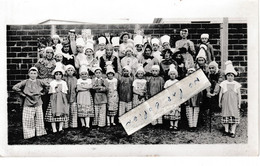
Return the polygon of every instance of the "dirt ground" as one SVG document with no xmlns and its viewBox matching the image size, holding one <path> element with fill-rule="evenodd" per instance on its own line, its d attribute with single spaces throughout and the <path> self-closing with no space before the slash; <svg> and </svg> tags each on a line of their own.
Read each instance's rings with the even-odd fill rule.
<svg viewBox="0 0 260 166">
<path fill-rule="evenodd" d="M 22 126 L 22 118 L 21 111 L 9 111 L 8 118 L 8 145 L 22 145 L 26 144 L 41 145 L 73 144 L 141 144 L 243 144 L 247 143 L 248 139 L 247 132 L 247 116 L 241 113 L 241 121 L 236 131 L 236 138 L 232 138 L 228 136 L 222 136 L 223 127 L 220 122 L 220 118 L 221 118 L 219 114 L 214 114 L 212 117 L 212 129 L 210 133 L 210 127 L 209 118 L 204 125 L 200 125 L 195 132 L 189 132 L 185 124 L 181 124 L 181 127 L 179 131 L 173 131 L 169 130 L 167 125 L 161 126 L 153 126 L 149 125 L 143 128 L 130 136 L 128 136 L 122 126 L 119 124 L 116 126 L 110 127 L 106 127 L 99 129 L 92 129 L 88 132 L 84 129 L 80 128 L 74 129 L 66 129 L 63 134 L 50 134 L 32 139 L 27 140 L 23 139 Z"/>
</svg>

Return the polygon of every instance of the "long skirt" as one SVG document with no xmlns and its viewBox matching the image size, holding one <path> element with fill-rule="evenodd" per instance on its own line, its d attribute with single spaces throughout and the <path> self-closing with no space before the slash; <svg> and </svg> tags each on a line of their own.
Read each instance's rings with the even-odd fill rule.
<svg viewBox="0 0 260 166">
<path fill-rule="evenodd" d="M 61 93 L 56 93 L 51 95 L 51 99 L 48 107 L 46 112 L 45 121 L 53 123 L 58 122 L 63 122 L 68 121 L 69 108 L 68 105 L 66 95 L 60 92 Z"/>
<path fill-rule="evenodd" d="M 126 102 L 120 101 L 119 104 L 119 118 L 121 116 L 132 109 L 133 107 L 133 106 L 132 102 Z"/>
<path fill-rule="evenodd" d="M 188 121 L 189 127 L 197 127 L 198 118 L 199 112 L 199 110 L 200 112 L 199 107 L 196 107 L 186 106 L 186 114 Z"/>
<path fill-rule="evenodd" d="M 109 92 L 107 98 L 108 96 L 108 103 L 107 108 L 108 106 L 108 111 L 107 116 L 115 116 L 117 115 L 118 107 L 118 103 L 119 99 L 118 96 L 118 92 L 116 91 L 112 91 L 114 92 Z"/>
<path fill-rule="evenodd" d="M 104 127 L 106 124 L 106 104 L 95 104 L 95 114 L 93 124 L 93 126 L 98 125 L 100 127 Z"/>
<path fill-rule="evenodd" d="M 45 129 L 44 126 L 43 113 L 42 109 L 42 105 L 35 107 L 24 107 L 23 110 L 22 118 L 23 128 L 23 133 L 24 139 L 28 139 L 37 136 L 41 136 L 47 134 Z"/>
</svg>

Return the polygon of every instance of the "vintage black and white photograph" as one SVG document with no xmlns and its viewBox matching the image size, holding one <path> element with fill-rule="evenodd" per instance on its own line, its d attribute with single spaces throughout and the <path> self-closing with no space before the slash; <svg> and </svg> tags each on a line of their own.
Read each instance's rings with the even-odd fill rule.
<svg viewBox="0 0 260 166">
<path fill-rule="evenodd" d="M 247 145 L 250 139 L 249 130 L 250 122 L 249 111 L 254 111 L 258 117 L 257 110 L 249 110 L 249 59 L 255 56 L 249 54 L 249 34 L 250 20 L 246 17 L 232 17 L 228 16 L 210 17 L 206 15 L 195 17 L 185 17 L 170 15 L 166 17 L 156 16 L 145 19 L 134 19 L 117 16 L 110 19 L 106 17 L 95 19 L 81 16 L 77 18 L 79 12 L 74 14 L 76 18 L 68 17 L 42 17 L 32 16 L 32 21 L 9 22 L 5 24 L 6 32 L 6 81 L 5 85 L 7 89 L 7 135 L 7 146 L 28 145 L 40 146 L 45 145 L 82 145 L 86 146 L 99 145 L 172 145 L 186 146 L 199 145 Z M 176 6 L 186 0 L 172 1 L 172 5 Z"/>
</svg>

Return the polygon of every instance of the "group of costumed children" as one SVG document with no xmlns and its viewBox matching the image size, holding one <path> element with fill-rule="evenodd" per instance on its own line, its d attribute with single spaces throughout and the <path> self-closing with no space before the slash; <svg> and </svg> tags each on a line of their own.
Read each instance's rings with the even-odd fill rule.
<svg viewBox="0 0 260 166">
<path fill-rule="evenodd" d="M 219 69 L 215 59 L 212 45 L 209 44 L 209 34 L 201 34 L 201 41 L 196 48 L 193 42 L 187 39 L 188 33 L 188 29 L 182 29 L 180 32 L 181 39 L 175 42 L 175 48 L 170 48 L 170 36 L 164 35 L 160 39 L 154 38 L 149 41 L 145 41 L 143 36 L 139 35 L 135 35 L 132 41 L 130 33 L 124 33 L 119 37 L 113 37 L 111 40 L 104 36 L 98 38 L 98 48 L 95 52 L 93 40 L 85 40 L 75 34 L 75 30 L 70 30 L 67 38 L 62 43 L 58 35 L 53 35 L 53 45 L 44 49 L 44 56 L 32 67 L 28 71 L 29 78 L 13 86 L 13 90 L 19 92 L 24 98 L 22 118 L 24 139 L 45 135 L 48 130 L 54 133 L 63 133 L 65 128 L 76 128 L 80 127 L 88 131 L 92 128 L 102 128 L 106 126 L 114 126 L 120 122 L 117 118 L 123 115 L 132 109 L 199 69 L 205 73 L 211 83 L 210 87 L 192 97 L 181 106 L 170 109 L 168 113 L 152 122 L 152 125 L 162 124 L 169 119 L 169 129 L 174 130 L 179 130 L 178 122 L 185 116 L 188 121 L 189 131 L 194 131 L 197 127 L 199 114 L 207 109 L 217 113 L 221 107 L 222 122 L 225 128 L 223 135 L 229 136 L 234 138 L 236 127 L 239 122 L 239 110 L 241 103 L 240 84 L 233 79 L 237 74 L 230 60 L 225 63 L 226 67 L 224 73 Z M 184 116 L 180 112 L 185 111 Z"/>
</svg>

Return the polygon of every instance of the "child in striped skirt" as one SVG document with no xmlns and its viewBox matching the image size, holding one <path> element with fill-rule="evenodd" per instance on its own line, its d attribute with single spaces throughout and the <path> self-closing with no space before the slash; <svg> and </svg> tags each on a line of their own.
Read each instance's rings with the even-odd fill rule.
<svg viewBox="0 0 260 166">
<path fill-rule="evenodd" d="M 28 139 L 37 136 L 41 136 L 47 134 L 44 125 L 42 106 L 42 101 L 41 99 L 42 91 L 50 85 L 42 80 L 36 79 L 38 75 L 38 69 L 35 67 L 31 67 L 29 70 L 28 74 L 30 78 L 20 82 L 15 85 L 12 89 L 17 92 L 22 96 L 25 97 L 24 101 L 22 119 L 23 133 L 24 139 Z"/>
<path fill-rule="evenodd" d="M 68 90 L 67 84 L 66 82 L 62 80 L 62 78 L 65 73 L 61 66 L 56 66 L 52 73 L 53 74 L 55 79 L 54 80 L 50 82 L 50 86 L 49 93 L 51 94 L 49 107 L 48 108 L 46 112 L 45 120 L 48 122 L 50 122 L 52 127 L 52 132 L 55 133 L 57 132 L 56 123 L 60 124 L 59 125 L 58 132 L 64 133 L 62 132 L 64 132 L 63 128 L 64 122 L 68 120 L 69 109 L 66 95 Z"/>
</svg>

